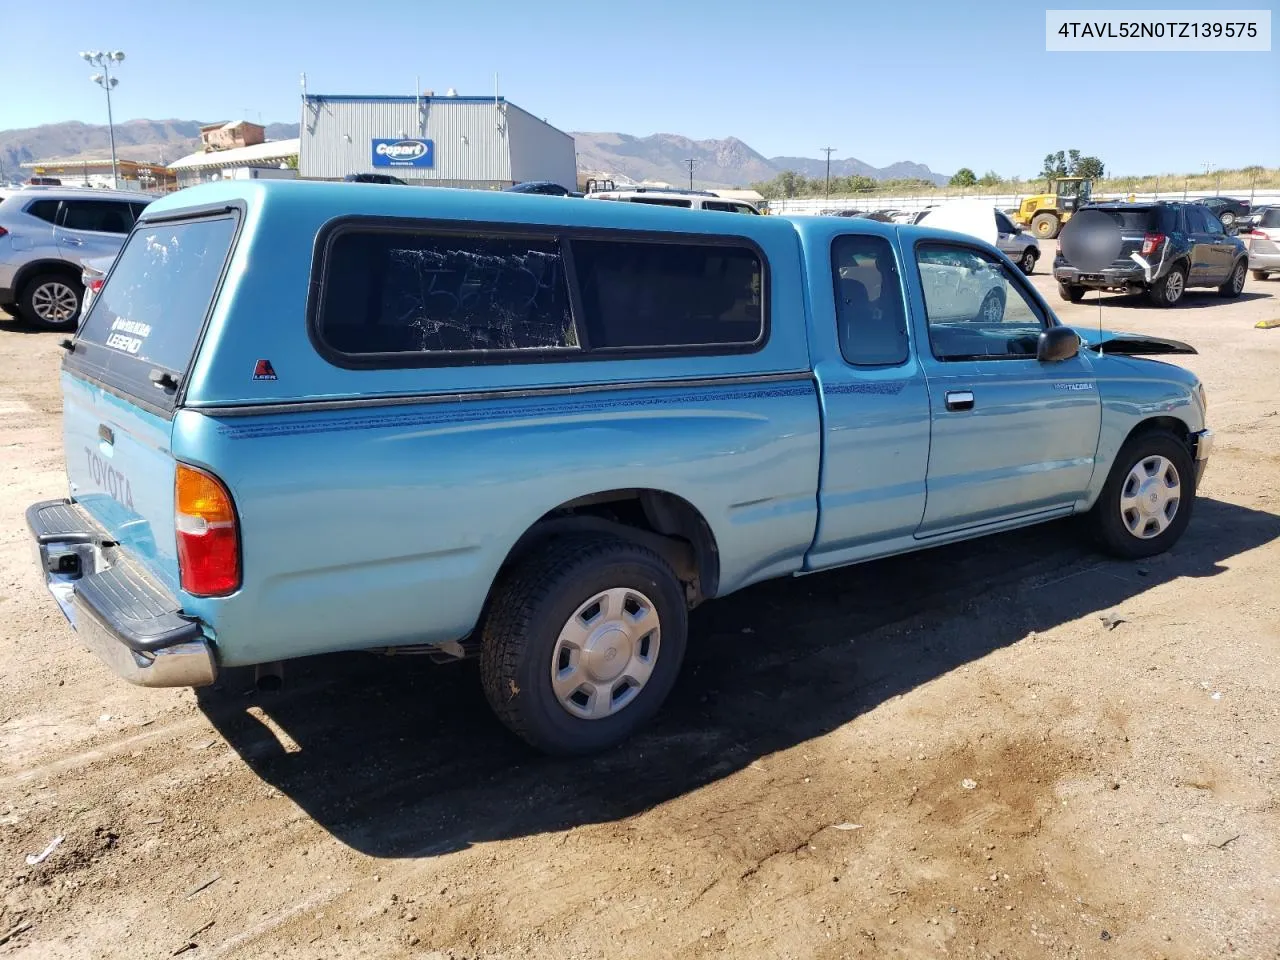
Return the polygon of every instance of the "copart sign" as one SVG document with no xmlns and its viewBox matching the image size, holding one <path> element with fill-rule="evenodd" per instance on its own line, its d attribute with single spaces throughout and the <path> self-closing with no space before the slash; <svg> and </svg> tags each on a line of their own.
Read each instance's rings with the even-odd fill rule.
<svg viewBox="0 0 1280 960">
<path fill-rule="evenodd" d="M 377 167 L 397 167 L 430 168 L 434 166 L 434 145 L 432 140 L 410 139 L 373 139 L 372 144 L 372 166 Z"/>
</svg>

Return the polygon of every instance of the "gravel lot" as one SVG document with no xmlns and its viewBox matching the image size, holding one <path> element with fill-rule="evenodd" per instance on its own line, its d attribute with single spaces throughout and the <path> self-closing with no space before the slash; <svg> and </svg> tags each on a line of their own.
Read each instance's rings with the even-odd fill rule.
<svg viewBox="0 0 1280 960">
<path fill-rule="evenodd" d="M 1181 308 L 1160 312 L 1132 299 L 1106 298 L 1106 326 L 1169 335 L 1197 345 L 1200 356 L 1179 358 L 1205 378 L 1218 444 L 1188 534 L 1173 553 L 1131 566 L 1093 554 L 1065 523 L 814 577 L 770 583 L 697 611 L 685 675 L 654 729 L 620 750 L 589 762 L 552 762 L 530 755 L 490 718 L 471 665 L 436 667 L 421 658 L 327 657 L 292 666 L 284 692 L 258 695 L 238 673 L 212 691 L 139 690 L 117 680 L 78 643 L 37 580 L 22 514 L 29 501 L 63 495 L 57 334 L 28 333 L 0 316 L 0 957 L 451 957 L 660 958 L 741 957 L 1280 958 L 1280 394 L 1280 330 L 1254 330 L 1255 321 L 1280 317 L 1280 282 L 1249 281 L 1237 302 L 1197 291 Z M 1042 271 L 1035 280 L 1067 322 L 1093 324 L 1096 305 L 1062 305 Z M 65 839 L 42 864 L 25 864 L 58 836 Z"/>
</svg>

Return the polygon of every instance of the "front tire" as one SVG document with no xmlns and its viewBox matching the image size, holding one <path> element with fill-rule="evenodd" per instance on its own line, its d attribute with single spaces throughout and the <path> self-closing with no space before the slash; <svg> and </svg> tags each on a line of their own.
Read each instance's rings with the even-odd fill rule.
<svg viewBox="0 0 1280 960">
<path fill-rule="evenodd" d="M 19 316 L 30 325 L 49 330 L 68 330 L 74 328 L 78 319 L 84 290 L 79 282 L 58 273 L 37 275 L 25 284 L 18 302 Z"/>
<path fill-rule="evenodd" d="M 1238 297 L 1244 288 L 1247 266 L 1245 259 L 1240 259 L 1235 264 L 1225 283 L 1218 288 L 1218 292 L 1221 297 L 1229 299 Z"/>
<path fill-rule="evenodd" d="M 659 554 L 639 545 L 614 537 L 576 536 L 557 539 L 519 564 L 498 584 L 482 629 L 481 676 L 486 699 L 501 721 L 511 730 L 540 751 L 559 755 L 584 755 L 611 748 L 630 736 L 654 716 L 674 685 L 684 655 L 687 638 L 687 609 L 682 584 Z"/>
<path fill-rule="evenodd" d="M 1165 552 L 1177 542 L 1189 523 L 1195 496 L 1195 465 L 1187 445 L 1175 435 L 1163 430 L 1152 430 L 1130 438 L 1121 448 L 1097 502 L 1088 516 L 1094 535 L 1107 552 L 1121 559 L 1139 559 Z"/>
<path fill-rule="evenodd" d="M 1076 285 L 1059 282 L 1058 287 L 1059 296 L 1064 300 L 1073 303 L 1078 303 L 1084 296 L 1086 288 L 1080 285 Z"/>
<path fill-rule="evenodd" d="M 1163 277 L 1155 281 L 1149 290 L 1149 295 L 1152 303 L 1158 307 L 1165 308 L 1175 306 L 1183 297 L 1185 293 L 1187 276 L 1185 267 L 1177 264 Z"/>
<path fill-rule="evenodd" d="M 1005 298 L 1003 292 L 996 290 L 991 290 L 985 297 L 980 306 L 979 315 L 980 320 L 986 323 L 1000 323 L 1003 319 L 1005 308 Z"/>
<path fill-rule="evenodd" d="M 1032 275 L 1035 269 L 1037 258 L 1033 249 L 1029 247 L 1022 255 L 1019 261 L 1019 267 L 1025 275 Z"/>
<path fill-rule="evenodd" d="M 1226 211 L 1218 218 L 1224 229 L 1230 230 L 1236 221 L 1236 215 L 1228 211 Z"/>
</svg>

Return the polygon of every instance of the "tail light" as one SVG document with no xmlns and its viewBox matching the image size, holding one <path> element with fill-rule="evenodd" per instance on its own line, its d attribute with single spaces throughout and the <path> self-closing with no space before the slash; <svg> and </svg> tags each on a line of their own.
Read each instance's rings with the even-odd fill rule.
<svg viewBox="0 0 1280 960">
<path fill-rule="evenodd" d="M 103 286 L 105 281 L 105 277 L 91 278 L 87 284 L 87 288 L 95 295 L 99 293 Z"/>
<path fill-rule="evenodd" d="M 1141 256 L 1148 256 L 1154 254 L 1155 252 L 1165 240 L 1165 235 L 1158 233 L 1147 233 L 1144 237 L 1141 249 Z"/>
<path fill-rule="evenodd" d="M 7 229 L 0 225 L 0 237 L 8 235 Z"/>
<path fill-rule="evenodd" d="M 229 595 L 239 588 L 241 579 L 239 531 L 233 502 L 225 486 L 211 474 L 192 466 L 178 464 L 175 481 L 175 522 L 180 578 L 183 590 L 197 596 L 219 597 Z"/>
</svg>

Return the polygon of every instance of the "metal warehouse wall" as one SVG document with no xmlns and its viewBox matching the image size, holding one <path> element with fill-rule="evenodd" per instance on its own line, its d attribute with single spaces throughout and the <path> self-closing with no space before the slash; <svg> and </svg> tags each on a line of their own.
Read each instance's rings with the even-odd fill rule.
<svg viewBox="0 0 1280 960">
<path fill-rule="evenodd" d="M 521 112 L 491 98 L 447 97 L 355 97 L 309 95 L 303 99 L 300 134 L 299 173 L 303 178 L 338 179 L 352 172 L 386 172 L 409 181 L 512 182 L 511 161 L 507 146 L 508 134 L 505 114 Z M 434 141 L 434 166 L 430 168 L 375 168 L 372 163 L 372 140 L 404 137 Z"/>
<path fill-rule="evenodd" d="M 507 104 L 507 117 L 509 128 L 510 160 L 512 178 L 517 181 L 540 180 L 554 181 L 572 190 L 576 189 L 576 147 L 572 137 L 542 121 L 513 104 Z"/>
</svg>

